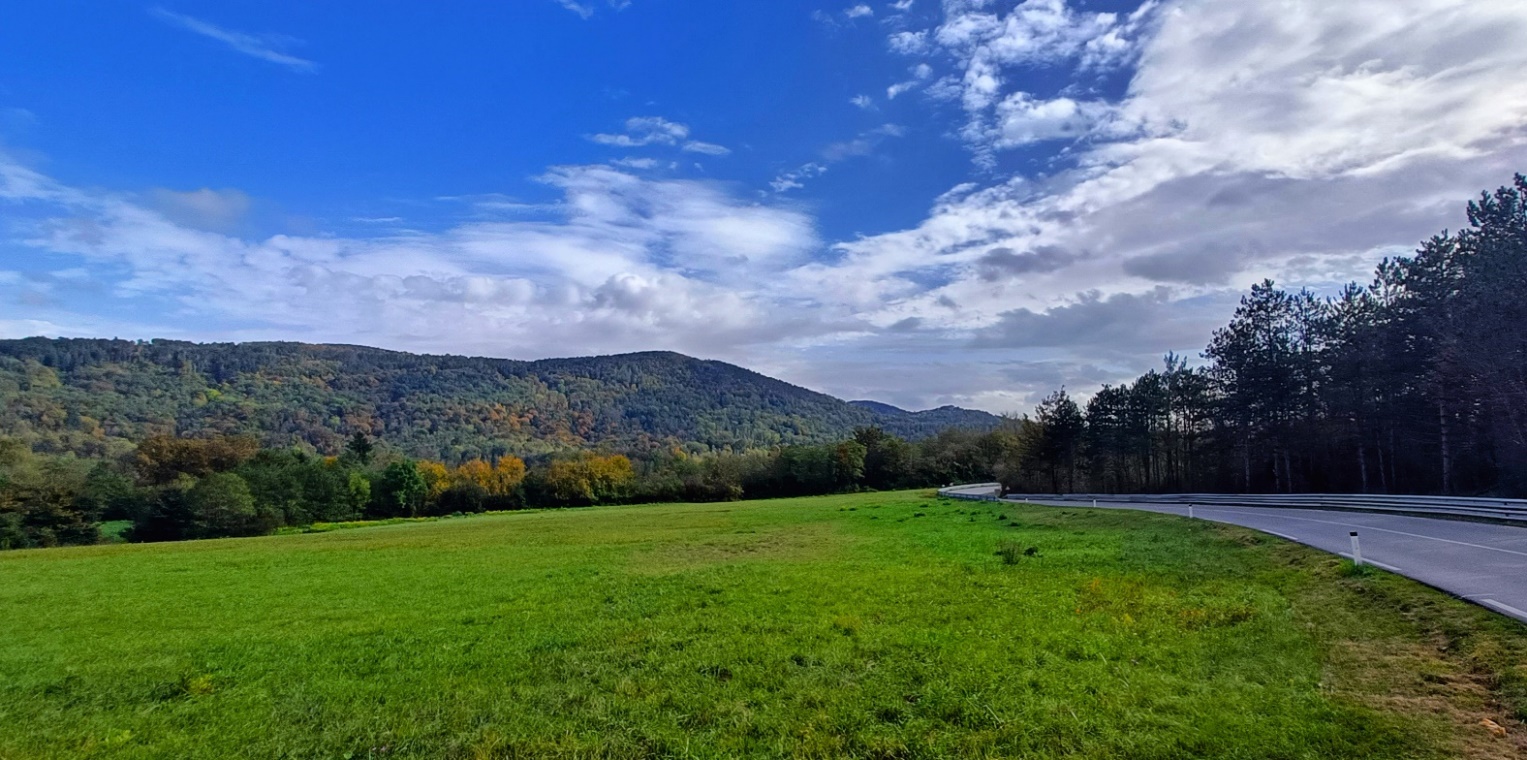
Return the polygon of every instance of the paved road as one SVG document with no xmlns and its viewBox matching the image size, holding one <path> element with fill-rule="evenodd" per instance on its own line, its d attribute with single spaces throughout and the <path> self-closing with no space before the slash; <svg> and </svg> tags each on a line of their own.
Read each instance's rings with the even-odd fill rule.
<svg viewBox="0 0 1527 760">
<path fill-rule="evenodd" d="M 1518 620 L 1527 623 L 1527 527 L 1384 514 L 1288 508 L 1196 506 L 1193 517 L 1244 526 L 1350 558 L 1350 531 L 1358 531 L 1364 561 L 1445 591 Z M 1111 502 L 1098 502 L 1098 508 L 1134 509 L 1187 516 L 1188 507 L 1175 505 Z M 1083 502 L 1034 502 L 1071 508 L 1091 505 Z M 995 494 L 990 487 L 973 487 L 969 493 Z"/>
</svg>

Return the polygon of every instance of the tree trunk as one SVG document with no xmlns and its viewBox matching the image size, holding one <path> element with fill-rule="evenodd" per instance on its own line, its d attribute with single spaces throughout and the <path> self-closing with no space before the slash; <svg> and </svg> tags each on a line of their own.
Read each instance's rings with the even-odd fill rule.
<svg viewBox="0 0 1527 760">
<path fill-rule="evenodd" d="M 1449 426 L 1444 402 L 1439 399 L 1438 404 L 1440 432 L 1440 442 L 1442 489 L 1442 494 L 1452 494 L 1452 467 L 1449 436 Z"/>
<path fill-rule="evenodd" d="M 1365 447 L 1360 436 L 1356 448 L 1360 474 L 1360 492 L 1366 494 L 1369 492 L 1368 469 L 1366 460 Z"/>
</svg>

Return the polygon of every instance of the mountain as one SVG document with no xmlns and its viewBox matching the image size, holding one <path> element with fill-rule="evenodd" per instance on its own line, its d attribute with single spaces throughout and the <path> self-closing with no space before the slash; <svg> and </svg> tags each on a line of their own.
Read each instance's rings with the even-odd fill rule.
<svg viewBox="0 0 1527 760">
<path fill-rule="evenodd" d="M 943 429 L 956 428 L 979 430 L 991 430 L 1001 419 L 986 412 L 947 405 L 914 413 L 886 403 L 867 400 L 855 400 L 848 403 L 877 415 L 885 422 L 879 423 L 888 430 L 897 425 L 907 428 L 917 428 L 936 432 Z"/>
<path fill-rule="evenodd" d="M 883 405 L 852 404 L 732 365 L 663 352 L 534 361 L 412 354 L 358 346 L 285 343 L 218 343 L 30 338 L 0 341 L 0 430 L 46 451 L 73 451 L 86 455 L 109 455 L 153 434 L 251 434 L 274 446 L 304 443 L 322 452 L 336 452 L 353 432 L 363 431 L 413 456 L 452 460 L 509 453 L 525 456 L 587 446 L 641 451 L 677 445 L 700 449 L 740 449 L 841 439 L 858 426 L 877 425 L 904 437 L 920 439 L 949 426 L 991 429 L 998 419 L 988 414 L 949 407 L 915 413 Z"/>
</svg>

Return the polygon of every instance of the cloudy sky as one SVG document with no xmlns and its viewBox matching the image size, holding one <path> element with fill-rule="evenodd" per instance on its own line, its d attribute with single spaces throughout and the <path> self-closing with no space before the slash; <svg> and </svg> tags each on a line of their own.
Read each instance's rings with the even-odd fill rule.
<svg viewBox="0 0 1527 760">
<path fill-rule="evenodd" d="M 167 0 L 161 4 L 11 0 L 0 28 L 0 335 L 346 342 L 413 351 L 532 358 L 661 349 L 731 361 L 829 393 L 923 408 L 947 403 L 1016 412 L 1058 385 L 1083 393 L 1155 366 L 1168 350 L 1195 357 L 1250 283 L 1266 278 L 1323 291 L 1368 276 L 1376 262 L 1462 220 L 1462 201 L 1527 169 L 1527 4 L 1516 0 L 893 0 L 730 3 L 694 0 L 553 0 L 349 5 L 278 0 Z"/>
</svg>

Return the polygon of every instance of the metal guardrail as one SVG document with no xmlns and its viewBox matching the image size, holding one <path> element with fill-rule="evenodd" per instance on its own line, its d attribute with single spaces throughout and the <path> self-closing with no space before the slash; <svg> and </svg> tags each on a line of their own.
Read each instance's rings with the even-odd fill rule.
<svg viewBox="0 0 1527 760">
<path fill-rule="evenodd" d="M 939 495 L 958 499 L 995 502 L 1004 500 L 1000 495 L 1001 483 L 977 483 L 971 484 L 956 485 L 938 489 Z M 992 489 L 999 493 L 968 493 L 971 489 Z"/>
<path fill-rule="evenodd" d="M 1322 509 L 1396 513 L 1441 517 L 1481 518 L 1527 524 L 1527 500 L 1465 497 L 1330 494 L 1010 494 L 1005 499 L 1011 501 L 1045 501 L 1170 504 L 1209 506 L 1267 507 Z M 1000 488 L 999 484 L 974 484 L 941 489 L 939 494 L 956 498 L 986 501 L 999 501 L 998 495 L 961 492 L 979 488 Z"/>
</svg>

